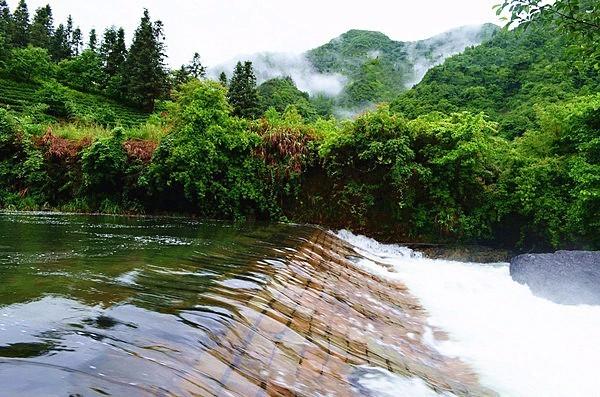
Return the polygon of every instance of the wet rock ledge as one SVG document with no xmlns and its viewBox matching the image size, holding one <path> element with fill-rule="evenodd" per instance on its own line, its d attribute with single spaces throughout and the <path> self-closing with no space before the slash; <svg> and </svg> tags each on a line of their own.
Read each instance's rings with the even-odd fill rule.
<svg viewBox="0 0 600 397">
<path fill-rule="evenodd" d="M 512 259 L 510 265 L 510 273 L 513 280 L 528 285 L 534 294 L 562 304 L 581 304 L 600 305 L 600 251 L 595 252 L 585 251 L 558 251 L 553 254 L 528 254 L 520 255 Z"/>
</svg>

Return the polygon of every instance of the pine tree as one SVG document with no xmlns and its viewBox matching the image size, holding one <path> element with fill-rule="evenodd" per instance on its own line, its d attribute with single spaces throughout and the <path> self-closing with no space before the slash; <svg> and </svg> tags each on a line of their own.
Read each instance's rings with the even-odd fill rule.
<svg viewBox="0 0 600 397">
<path fill-rule="evenodd" d="M 27 5 L 25 0 L 20 0 L 18 5 L 16 9 L 13 14 L 11 32 L 11 43 L 16 47 L 27 47 L 30 41 L 30 29 L 29 14 Z"/>
<path fill-rule="evenodd" d="M 182 65 L 180 68 L 171 72 L 171 78 L 170 85 L 176 88 L 190 81 L 192 77 L 186 65 Z"/>
<path fill-rule="evenodd" d="M 116 75 L 124 63 L 127 57 L 127 50 L 125 42 L 125 33 L 123 27 L 117 30 L 113 27 L 106 29 L 100 49 L 100 53 L 103 61 L 106 73 L 110 76 Z"/>
<path fill-rule="evenodd" d="M 260 113 L 258 92 L 256 86 L 256 79 L 251 62 L 247 61 L 243 64 L 238 61 L 229 85 L 228 98 L 233 110 L 233 114 L 239 117 L 252 119 L 258 117 Z"/>
<path fill-rule="evenodd" d="M 200 57 L 199 53 L 196 52 L 194 55 L 192 60 L 190 64 L 187 68 L 188 71 L 191 76 L 197 79 L 204 78 L 206 75 L 206 69 L 201 63 Z"/>
<path fill-rule="evenodd" d="M 146 110 L 153 110 L 155 100 L 166 94 L 168 86 L 167 81 L 168 75 L 165 64 L 163 25 L 160 21 L 152 22 L 146 8 L 137 29 L 125 64 L 123 77 L 126 82 L 128 96 L 133 103 Z"/>
<path fill-rule="evenodd" d="M 91 29 L 89 36 L 88 43 L 88 49 L 94 52 L 96 52 L 98 44 L 97 39 L 97 34 L 95 29 Z"/>
<path fill-rule="evenodd" d="M 72 56 L 69 37 L 68 39 L 66 31 L 64 24 L 59 24 L 54 33 L 51 40 L 50 51 L 51 56 L 54 61 L 58 62 L 62 60 L 70 58 Z"/>
<path fill-rule="evenodd" d="M 45 7 L 41 7 L 36 10 L 30 29 L 30 42 L 33 46 L 48 49 L 50 50 L 52 38 L 54 32 L 52 11 L 50 6 L 46 5 Z"/>
<path fill-rule="evenodd" d="M 72 47 L 73 37 L 74 27 L 73 20 L 71 15 L 69 15 L 67 19 L 65 30 L 65 34 L 69 48 L 70 56 L 70 57 L 74 56 Z"/>
<path fill-rule="evenodd" d="M 71 51 L 73 55 L 74 56 L 78 56 L 81 52 L 81 50 L 83 46 L 83 36 L 81 31 L 79 27 L 75 29 L 74 29 L 72 34 L 71 41 Z"/>
<path fill-rule="evenodd" d="M 222 71 L 219 76 L 219 82 L 225 87 L 229 86 L 228 85 L 228 81 L 226 73 L 223 71 Z"/>
<path fill-rule="evenodd" d="M 5 37 L 1 31 L 0 33 L 0 70 L 3 70 L 5 66 L 5 62 L 8 57 L 8 49 L 6 44 Z"/>
<path fill-rule="evenodd" d="M 200 55 L 196 52 L 193 57 L 191 63 L 187 65 L 183 65 L 178 69 L 171 72 L 171 85 L 176 87 L 186 83 L 193 79 L 200 79 L 206 77 L 206 68 L 201 64 Z"/>
<path fill-rule="evenodd" d="M 9 45 L 8 41 L 9 37 L 12 18 L 9 7 L 5 0 L 0 0 L 0 33 L 4 38 L 4 45 L 7 46 Z"/>
<path fill-rule="evenodd" d="M 114 26 L 105 30 L 100 50 L 100 57 L 102 61 L 105 78 L 103 85 L 108 95 L 116 99 L 120 99 L 124 97 L 126 89 L 122 71 L 127 55 L 127 51 L 125 41 L 125 32 L 121 27 L 118 31 Z"/>
</svg>

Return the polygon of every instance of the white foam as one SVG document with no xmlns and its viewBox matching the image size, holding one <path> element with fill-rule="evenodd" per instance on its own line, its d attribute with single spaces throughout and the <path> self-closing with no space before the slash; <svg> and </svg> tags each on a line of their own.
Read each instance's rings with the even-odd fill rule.
<svg viewBox="0 0 600 397">
<path fill-rule="evenodd" d="M 370 260 L 359 260 L 357 265 L 374 273 L 401 280 L 422 303 L 430 315 L 430 323 L 450 333 L 450 340 L 445 342 L 436 341 L 435 346 L 445 354 L 460 357 L 479 373 L 483 384 L 504 396 L 594 396 L 600 394 L 600 378 L 597 371 L 600 366 L 600 306 L 574 306 L 560 305 L 533 295 L 528 288 L 512 281 L 507 263 L 489 265 L 425 259 L 400 246 L 379 244 L 374 240 L 342 231 L 337 236 L 354 245 L 359 253 L 366 253 Z M 392 271 L 376 262 L 394 266 Z"/>
<path fill-rule="evenodd" d="M 137 285 L 137 279 L 141 272 L 137 270 L 133 270 L 122 274 L 115 279 L 117 282 L 122 284 L 129 285 Z"/>
<path fill-rule="evenodd" d="M 424 381 L 419 378 L 409 378 L 396 375 L 382 368 L 360 366 L 361 375 L 358 379 L 358 383 L 362 388 L 367 390 L 369 395 L 381 397 L 396 397 L 400 396 L 423 397 L 439 397 L 440 395 L 427 386 Z M 452 394 L 446 393 L 442 396 L 453 396 Z"/>
</svg>

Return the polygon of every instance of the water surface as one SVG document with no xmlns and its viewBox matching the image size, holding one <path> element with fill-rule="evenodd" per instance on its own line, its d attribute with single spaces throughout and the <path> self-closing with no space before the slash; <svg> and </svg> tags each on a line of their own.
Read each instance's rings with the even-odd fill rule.
<svg viewBox="0 0 600 397">
<path fill-rule="evenodd" d="M 596 396 L 600 391 L 600 306 L 557 304 L 533 295 L 527 287 L 511 280 L 507 263 L 487 265 L 426 259 L 412 250 L 341 232 L 334 234 L 315 227 L 287 225 L 240 225 L 170 218 L 136 218 L 35 213 L 1 213 L 0 218 L 0 380 L 3 396 L 375 396 Z"/>
<path fill-rule="evenodd" d="M 401 390 L 408 395 L 495 395 L 492 391 L 480 385 L 478 375 L 458 358 L 445 356 L 435 346 L 434 340 L 448 338 L 442 330 L 428 324 L 426 312 L 402 283 L 379 277 L 356 267 L 363 258 L 348 244 L 319 228 L 287 225 L 237 226 L 222 223 L 163 218 L 134 218 L 33 213 L 26 214 L 0 213 L 0 382 L 5 396 L 141 396 L 150 395 L 173 396 L 387 396 Z"/>
</svg>

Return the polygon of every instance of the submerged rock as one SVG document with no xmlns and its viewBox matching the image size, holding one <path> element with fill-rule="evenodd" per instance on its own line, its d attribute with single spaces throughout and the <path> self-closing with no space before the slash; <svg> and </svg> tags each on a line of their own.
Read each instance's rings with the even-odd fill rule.
<svg viewBox="0 0 600 397">
<path fill-rule="evenodd" d="M 477 245 L 463 245 L 407 244 L 408 247 L 424 254 L 427 258 L 434 259 L 441 259 L 461 262 L 492 263 L 506 262 L 510 260 L 511 254 L 508 250 L 500 249 Z"/>
<path fill-rule="evenodd" d="M 562 304 L 585 304 L 600 305 L 600 252 L 578 251 L 558 251 L 553 254 L 524 254 L 513 258 L 510 264 L 510 273 L 513 280 L 528 285 L 534 294 Z"/>
</svg>

